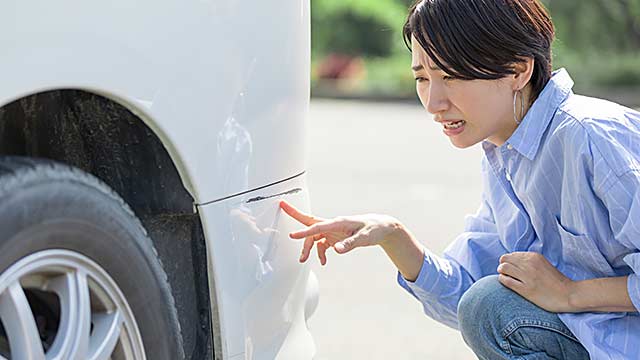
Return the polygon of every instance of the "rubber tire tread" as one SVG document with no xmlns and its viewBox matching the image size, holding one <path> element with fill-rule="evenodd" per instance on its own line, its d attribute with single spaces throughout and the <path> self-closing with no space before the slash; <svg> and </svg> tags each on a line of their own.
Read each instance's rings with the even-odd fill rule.
<svg viewBox="0 0 640 360">
<path fill-rule="evenodd" d="M 122 198 L 100 180 L 89 174 L 71 166 L 46 159 L 3 155 L 0 159 L 0 273 L 20 259 L 34 252 L 54 248 L 61 248 L 79 252 L 97 262 L 117 283 L 132 309 L 142 336 L 147 359 L 158 360 L 181 360 L 185 358 L 181 332 L 176 308 L 168 279 L 153 243 L 139 220 Z"/>
</svg>

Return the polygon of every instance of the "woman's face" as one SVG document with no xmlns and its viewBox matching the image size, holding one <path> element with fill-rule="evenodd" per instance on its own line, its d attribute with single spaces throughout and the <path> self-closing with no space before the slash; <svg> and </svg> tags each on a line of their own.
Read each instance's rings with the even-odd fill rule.
<svg viewBox="0 0 640 360">
<path fill-rule="evenodd" d="M 498 146 L 502 145 L 516 129 L 517 125 L 514 119 L 513 96 L 519 82 L 513 75 L 497 80 L 463 80 L 452 78 L 438 67 L 428 56 L 417 40 L 412 38 L 412 69 L 416 78 L 416 87 L 418 95 L 423 105 L 428 112 L 434 115 L 434 120 L 442 124 L 444 134 L 448 136 L 453 145 L 459 148 L 465 148 L 486 140 Z"/>
</svg>

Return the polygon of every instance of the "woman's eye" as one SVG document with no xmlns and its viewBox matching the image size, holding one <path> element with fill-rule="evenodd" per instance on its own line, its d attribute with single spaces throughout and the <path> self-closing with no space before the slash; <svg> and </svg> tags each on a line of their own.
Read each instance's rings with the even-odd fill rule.
<svg viewBox="0 0 640 360">
<path fill-rule="evenodd" d="M 443 76 L 443 80 L 448 81 L 453 80 L 456 78 L 452 76 Z"/>
<path fill-rule="evenodd" d="M 428 79 L 423 77 L 416 77 L 415 79 L 417 82 L 428 81 Z"/>
</svg>

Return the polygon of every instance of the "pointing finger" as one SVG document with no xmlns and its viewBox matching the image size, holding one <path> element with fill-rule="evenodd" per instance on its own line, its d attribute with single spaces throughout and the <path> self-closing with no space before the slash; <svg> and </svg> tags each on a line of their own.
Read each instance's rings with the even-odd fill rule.
<svg viewBox="0 0 640 360">
<path fill-rule="evenodd" d="M 283 200 L 280 203 L 280 208 L 286 213 L 301 223 L 308 226 L 318 222 L 323 221 L 322 220 L 311 215 L 302 212 L 298 210 L 287 202 Z"/>
</svg>

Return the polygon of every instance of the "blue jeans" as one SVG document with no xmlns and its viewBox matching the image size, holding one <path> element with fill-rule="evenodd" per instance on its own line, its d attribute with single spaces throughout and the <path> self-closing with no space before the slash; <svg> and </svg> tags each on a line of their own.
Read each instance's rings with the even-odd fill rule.
<svg viewBox="0 0 640 360">
<path fill-rule="evenodd" d="M 575 360 L 589 359 L 589 354 L 572 333 L 559 318 L 557 314 L 545 311 L 499 283 L 497 274 L 480 279 L 465 292 L 458 305 L 458 317 L 460 329 L 464 340 L 471 348 L 480 360 L 512 359 L 517 360 L 567 359 Z"/>
</svg>

